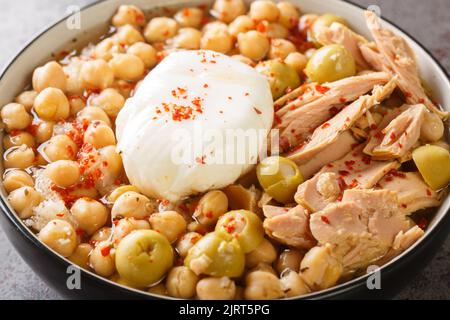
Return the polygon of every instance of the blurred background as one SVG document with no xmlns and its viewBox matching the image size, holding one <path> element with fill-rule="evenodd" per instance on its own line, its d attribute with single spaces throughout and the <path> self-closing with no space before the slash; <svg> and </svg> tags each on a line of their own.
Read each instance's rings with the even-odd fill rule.
<svg viewBox="0 0 450 320">
<path fill-rule="evenodd" d="M 376 5 L 380 7 L 382 16 L 392 21 L 408 32 L 426 47 L 450 73 L 450 17 L 449 0 L 397 0 L 352 0 L 352 2 L 365 6 Z M 0 0 L 0 71 L 21 47 L 47 26 L 60 19 L 65 15 L 68 7 L 72 5 L 84 6 L 96 0 Z M 20 258 L 6 238 L 0 227 L 0 299 L 61 299 L 56 292 L 46 286 Z M 450 236 L 440 251 L 423 271 L 398 295 L 396 299 L 450 299 Z"/>
</svg>

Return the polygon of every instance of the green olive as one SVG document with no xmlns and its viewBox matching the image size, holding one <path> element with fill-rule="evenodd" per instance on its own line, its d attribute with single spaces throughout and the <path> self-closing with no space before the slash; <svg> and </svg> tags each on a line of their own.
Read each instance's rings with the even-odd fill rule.
<svg viewBox="0 0 450 320">
<path fill-rule="evenodd" d="M 315 38 L 315 35 L 320 27 L 329 27 L 332 23 L 337 22 L 342 24 L 348 26 L 348 25 L 347 21 L 343 18 L 339 16 L 337 16 L 333 14 L 324 14 L 320 16 L 314 21 L 314 22 L 310 30 L 309 36 L 309 40 L 315 43 L 317 47 L 321 45 L 319 44 Z"/>
<path fill-rule="evenodd" d="M 308 62 L 304 72 L 312 81 L 320 83 L 336 81 L 337 80 L 356 75 L 356 67 L 354 59 L 350 52 L 342 45 L 332 44 L 333 45 L 328 45 L 321 48 L 316 51 Z"/>
<path fill-rule="evenodd" d="M 264 230 L 262 222 L 258 216 L 254 213 L 246 210 L 238 210 L 234 211 L 230 211 L 221 217 L 216 225 L 216 232 L 225 234 L 226 235 L 230 235 L 237 239 L 244 253 L 250 252 L 257 248 L 264 238 Z"/>
<path fill-rule="evenodd" d="M 450 181 L 450 155 L 449 151 L 441 147 L 434 145 L 424 145 L 414 150 L 412 154 L 415 163 L 426 183 L 434 190 L 438 190 L 447 186 Z"/>
<path fill-rule="evenodd" d="M 162 278 L 167 271 L 172 267 L 174 254 L 171 246 L 168 240 L 164 236 L 157 232 L 152 230 L 138 230 L 131 233 L 122 239 L 117 248 L 115 259 L 117 270 L 121 277 L 136 287 L 146 287 L 155 283 Z"/>
<path fill-rule="evenodd" d="M 303 183 L 303 177 L 297 166 L 293 161 L 283 157 L 274 156 L 263 159 L 257 167 L 257 175 L 260 185 L 264 188 L 265 192 L 278 201 L 282 203 L 293 203 L 293 198 L 299 184 Z"/>
<path fill-rule="evenodd" d="M 256 70 L 267 77 L 270 85 L 273 98 L 276 99 L 280 97 L 285 94 L 288 88 L 292 89 L 297 88 L 300 84 L 300 78 L 296 70 L 292 67 L 288 65 L 283 62 L 276 60 L 268 60 L 258 64 L 256 67 Z"/>
<path fill-rule="evenodd" d="M 222 234 L 215 232 L 213 232 L 206 235 L 197 242 L 189 251 L 188 255 L 185 260 L 185 266 L 189 267 L 196 275 L 204 274 L 216 277 L 237 277 L 241 276 L 244 270 L 245 262 L 245 256 L 243 251 L 240 246 L 239 242 L 231 237 L 226 237 Z"/>
</svg>

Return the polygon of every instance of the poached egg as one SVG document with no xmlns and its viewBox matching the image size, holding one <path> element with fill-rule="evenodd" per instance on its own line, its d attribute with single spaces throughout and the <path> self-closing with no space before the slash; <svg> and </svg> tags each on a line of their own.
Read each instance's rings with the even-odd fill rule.
<svg viewBox="0 0 450 320">
<path fill-rule="evenodd" d="M 125 170 L 130 182 L 147 196 L 174 202 L 195 194 L 225 187 L 233 183 L 256 164 L 258 152 L 267 147 L 265 143 L 273 122 L 273 101 L 268 80 L 248 65 L 222 54 L 210 51 L 199 50 L 173 52 L 157 65 L 144 79 L 133 96 L 127 100 L 116 120 L 117 147 L 122 156 Z"/>
</svg>

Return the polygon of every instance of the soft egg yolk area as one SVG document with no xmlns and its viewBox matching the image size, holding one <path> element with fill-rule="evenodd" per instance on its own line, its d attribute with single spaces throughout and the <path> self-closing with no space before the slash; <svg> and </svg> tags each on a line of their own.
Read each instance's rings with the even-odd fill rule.
<svg viewBox="0 0 450 320">
<path fill-rule="evenodd" d="M 125 170 L 130 182 L 146 195 L 160 199 L 175 201 L 213 189 L 222 188 L 233 183 L 242 175 L 249 171 L 256 163 L 258 152 L 266 148 L 267 135 L 271 129 L 274 117 L 273 102 L 268 80 L 248 65 L 227 56 L 209 50 L 173 52 L 148 74 L 132 97 L 128 99 L 116 120 L 116 133 L 118 141 L 118 150 L 122 156 Z"/>
</svg>

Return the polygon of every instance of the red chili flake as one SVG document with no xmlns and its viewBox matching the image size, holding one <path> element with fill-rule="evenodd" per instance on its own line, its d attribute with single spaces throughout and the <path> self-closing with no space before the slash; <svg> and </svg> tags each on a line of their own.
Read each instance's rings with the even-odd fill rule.
<svg viewBox="0 0 450 320">
<path fill-rule="evenodd" d="M 247 92 L 243 95 L 248 96 L 251 94 Z"/>
<path fill-rule="evenodd" d="M 390 140 L 393 141 L 396 139 L 396 136 L 394 132 L 393 131 L 390 135 Z"/>
<path fill-rule="evenodd" d="M 107 246 L 103 248 L 102 247 L 101 252 L 102 256 L 106 257 L 110 255 L 110 253 L 111 247 L 109 246 Z"/>
<path fill-rule="evenodd" d="M 352 189 L 358 186 L 359 184 L 359 183 L 356 179 L 352 179 L 352 181 L 348 186 L 349 189 Z"/>
<path fill-rule="evenodd" d="M 331 89 L 325 86 L 317 85 L 315 87 L 316 91 L 318 91 L 318 92 L 323 94 L 330 90 Z"/>
<path fill-rule="evenodd" d="M 263 21 L 259 22 L 256 26 L 256 30 L 263 33 L 267 31 L 268 23 L 267 21 Z"/>
<path fill-rule="evenodd" d="M 332 107 L 329 109 L 330 115 L 331 115 L 333 116 L 337 114 L 338 112 L 339 114 L 339 109 L 336 107 Z"/>
<path fill-rule="evenodd" d="M 325 123 L 321 126 L 322 129 L 326 129 L 326 128 L 330 127 L 330 124 L 327 122 Z"/>
<path fill-rule="evenodd" d="M 428 196 L 431 196 L 432 194 L 431 190 L 429 189 L 427 189 L 426 192 Z"/>
<path fill-rule="evenodd" d="M 280 117 L 276 114 L 275 113 L 274 118 L 275 123 L 280 124 L 281 124 L 282 121 Z"/>
<path fill-rule="evenodd" d="M 347 189 L 347 185 L 345 181 L 342 177 L 338 177 L 338 182 L 339 186 L 342 191 L 346 189 Z"/>
<path fill-rule="evenodd" d="M 407 204 L 401 204 L 401 207 L 406 209 L 407 208 Z"/>
<path fill-rule="evenodd" d="M 371 124 L 370 127 L 371 130 L 375 130 L 379 127 L 375 124 Z"/>
<path fill-rule="evenodd" d="M 59 213 L 55 215 L 58 217 L 64 217 L 65 214 L 63 213 Z"/>
<path fill-rule="evenodd" d="M 195 161 L 199 164 L 203 165 L 207 163 L 205 161 L 206 157 L 207 156 L 203 155 L 200 157 L 196 157 Z"/>
<path fill-rule="evenodd" d="M 421 98 L 418 100 L 420 104 L 421 102 L 422 104 L 425 103 L 425 99 Z"/>
<path fill-rule="evenodd" d="M 189 8 L 183 8 L 182 13 L 183 16 L 188 17 L 190 15 L 190 11 Z"/>
<path fill-rule="evenodd" d="M 253 108 L 258 115 L 262 114 L 262 113 L 258 108 L 254 107 Z"/>
<path fill-rule="evenodd" d="M 348 160 L 350 161 L 345 161 L 344 164 L 350 169 L 348 170 L 352 170 L 352 166 L 356 163 L 354 160 Z"/>
<path fill-rule="evenodd" d="M 374 136 L 377 140 L 382 140 L 383 138 L 383 134 L 381 132 L 377 132 Z"/>
<path fill-rule="evenodd" d="M 213 218 L 213 213 L 210 211 L 209 211 L 205 213 L 205 216 L 210 219 Z"/>
<path fill-rule="evenodd" d="M 409 91 L 405 92 L 404 93 L 405 97 L 409 98 L 413 96 L 412 95 L 411 92 L 407 92 Z"/>
<path fill-rule="evenodd" d="M 399 143 L 398 142 L 399 148 L 403 148 L 403 144 Z"/>
<path fill-rule="evenodd" d="M 362 158 L 362 162 L 367 165 L 370 165 L 371 161 L 371 158 L 369 156 L 363 155 Z"/>
<path fill-rule="evenodd" d="M 406 175 L 402 172 L 399 171 L 395 169 L 391 169 L 388 173 L 388 174 L 393 176 L 396 177 L 402 178 L 406 178 Z"/>
<path fill-rule="evenodd" d="M 347 101 L 344 97 L 340 97 L 339 100 L 341 103 L 345 103 Z"/>
<path fill-rule="evenodd" d="M 85 232 L 83 229 L 79 228 L 76 229 L 76 233 L 78 236 L 82 236 L 86 233 Z"/>
<path fill-rule="evenodd" d="M 208 88 L 210 86 L 208 84 L 204 84 L 203 86 L 204 88 Z"/>
<path fill-rule="evenodd" d="M 393 181 L 393 177 L 392 176 L 388 176 L 384 179 L 388 182 L 389 182 Z"/>
<path fill-rule="evenodd" d="M 349 175 L 349 171 L 344 170 L 340 170 L 338 171 L 339 175 L 344 176 L 348 176 Z"/>
<path fill-rule="evenodd" d="M 422 217 L 417 224 L 422 230 L 426 229 L 426 226 L 427 228 L 429 222 L 427 218 L 423 217 Z"/>
<path fill-rule="evenodd" d="M 326 165 L 328 166 L 326 167 L 333 168 L 334 166 L 334 165 L 330 163 Z"/>
<path fill-rule="evenodd" d="M 328 217 L 322 215 L 321 218 L 322 221 L 327 224 L 330 224 L 330 222 L 328 218 Z"/>
<path fill-rule="evenodd" d="M 340 194 L 337 198 L 337 201 L 340 201 L 338 202 L 342 201 L 343 197 L 342 193 L 341 196 Z"/>
</svg>

